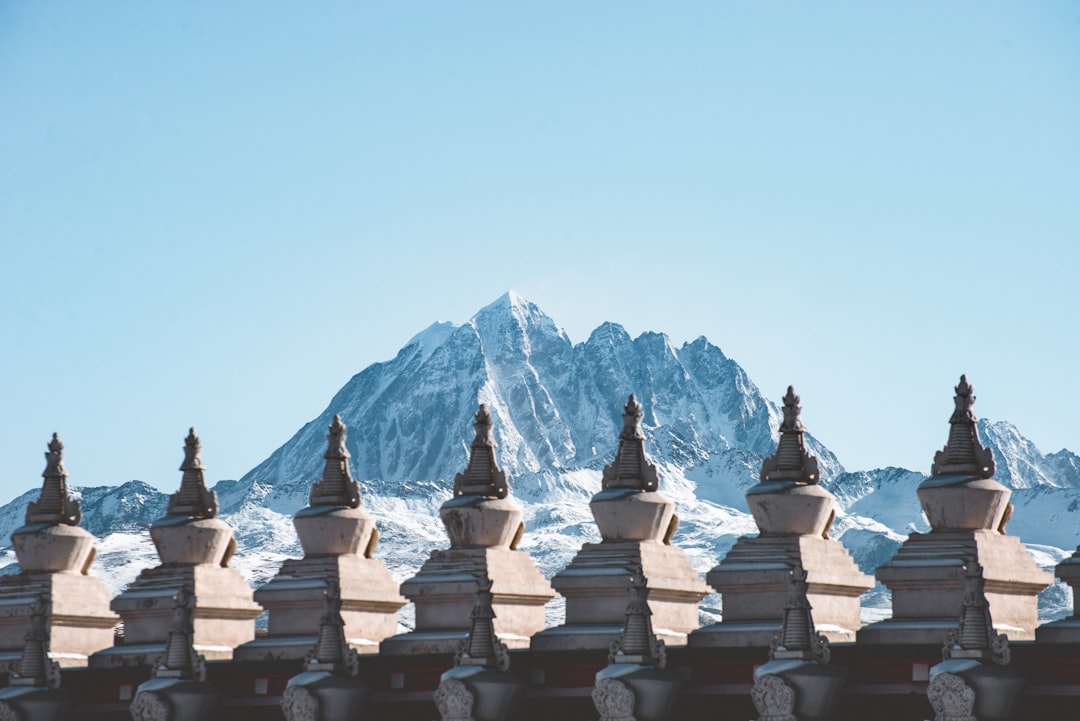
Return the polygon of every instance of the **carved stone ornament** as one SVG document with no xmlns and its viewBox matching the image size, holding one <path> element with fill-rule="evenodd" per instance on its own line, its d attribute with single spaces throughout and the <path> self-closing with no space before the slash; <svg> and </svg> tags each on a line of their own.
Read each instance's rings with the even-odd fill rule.
<svg viewBox="0 0 1080 721">
<path fill-rule="evenodd" d="M 25 721 L 24 715 L 20 713 L 20 711 L 6 702 L 0 700 L 0 721 Z"/>
<path fill-rule="evenodd" d="M 592 698 L 594 705 L 601 716 L 599 721 L 635 721 L 634 713 L 636 702 L 633 692 L 626 684 L 615 679 L 603 679 L 597 683 L 592 693 Z"/>
<path fill-rule="evenodd" d="M 966 376 L 962 375 L 959 383 L 955 388 L 954 404 L 955 408 L 950 420 L 950 432 L 946 446 L 935 455 L 931 470 L 931 476 L 946 475 L 965 475 L 977 478 L 992 478 L 995 472 L 995 463 L 992 451 L 982 446 L 977 435 L 976 426 L 977 419 L 973 411 L 973 405 L 976 399 L 973 386 L 967 382 Z"/>
<path fill-rule="evenodd" d="M 216 493 L 206 488 L 204 476 L 205 468 L 200 457 L 201 445 L 200 440 L 192 426 L 185 440 L 184 459 L 180 469 L 183 473 L 180 489 L 171 495 L 167 510 L 167 515 L 178 516 L 189 516 L 196 519 L 215 518 L 218 512 L 218 501 Z"/>
<path fill-rule="evenodd" d="M 318 699 L 307 689 L 301 686 L 290 686 L 285 689 L 281 702 L 281 707 L 287 721 L 318 721 L 320 706 Z"/>
<path fill-rule="evenodd" d="M 445 679 L 440 684 L 433 697 L 440 714 L 442 721 L 475 721 L 472 715 L 475 699 L 471 690 L 461 681 L 454 679 Z"/>
<path fill-rule="evenodd" d="M 993 639 L 991 648 L 992 656 L 992 660 L 995 664 L 1005 666 L 1011 662 L 1011 650 L 1009 644 L 1009 640 L 1007 634 L 996 634 Z"/>
<path fill-rule="evenodd" d="M 796 699 L 795 690 L 780 677 L 769 674 L 757 680 L 751 690 L 751 699 L 760 716 L 758 721 L 797 721 L 795 714 L 795 705 Z"/>
<path fill-rule="evenodd" d="M 927 692 L 927 697 L 936 714 L 935 721 L 978 721 L 973 712 L 975 701 L 975 692 L 959 677 L 953 674 L 941 673 L 936 676 L 929 685 Z"/>
<path fill-rule="evenodd" d="M 46 469 L 42 474 L 44 480 L 41 492 L 37 500 L 29 503 L 24 520 L 27 524 L 42 523 L 57 525 L 62 524 L 78 526 L 82 517 L 81 502 L 70 497 L 66 484 L 67 472 L 63 465 L 63 443 L 55 432 L 48 446 L 49 451 L 45 454 L 47 463 Z"/>
<path fill-rule="evenodd" d="M 131 714 L 134 721 L 169 721 L 171 714 L 171 710 L 168 700 L 154 693 L 141 692 L 137 694 L 129 708 Z"/>
<path fill-rule="evenodd" d="M 814 639 L 813 654 L 814 660 L 823 665 L 828 665 L 831 659 L 831 647 L 829 639 L 819 632 Z"/>
<path fill-rule="evenodd" d="M 454 496 L 475 495 L 501 499 L 506 497 L 509 491 L 506 473 L 499 469 L 495 453 L 496 445 L 492 432 L 492 417 L 485 404 L 480 404 L 474 421 L 475 437 L 472 443 L 468 465 L 465 471 L 456 475 L 454 481 Z"/>
<path fill-rule="evenodd" d="M 804 439 L 805 428 L 800 419 L 801 409 L 799 405 L 800 398 L 795 393 L 793 387 L 789 386 L 783 401 L 783 420 L 779 428 L 780 434 L 776 452 L 764 460 L 759 478 L 762 482 L 771 481 L 792 481 L 812 485 L 820 482 L 820 473 L 817 458 L 805 450 Z"/>
<path fill-rule="evenodd" d="M 360 504 L 360 493 L 358 483 L 352 479 L 348 465 L 350 454 L 346 447 L 346 427 L 339 415 L 335 415 L 328 429 L 327 439 L 328 443 L 324 458 L 326 462 L 321 480 L 313 484 L 309 497 L 309 506 L 327 505 L 351 508 L 357 508 Z"/>
<path fill-rule="evenodd" d="M 656 465 L 650 463 L 644 451 L 645 436 L 642 425 L 643 407 L 632 393 L 624 407 L 623 416 L 624 426 L 619 438 L 619 444 L 616 456 L 612 463 L 604 467 L 602 474 L 602 489 L 627 488 L 643 491 L 658 491 L 659 481 Z"/>
</svg>

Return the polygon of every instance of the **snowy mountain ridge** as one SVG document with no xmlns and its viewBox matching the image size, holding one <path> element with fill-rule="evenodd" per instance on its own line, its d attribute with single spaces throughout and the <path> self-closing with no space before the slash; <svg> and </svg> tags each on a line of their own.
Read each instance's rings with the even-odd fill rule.
<svg viewBox="0 0 1080 721">
<path fill-rule="evenodd" d="M 550 317 L 524 298 L 508 292 L 464 324 L 436 323 L 415 336 L 393 359 L 367 367 L 348 380 L 321 414 L 239 480 L 216 484 L 223 519 L 234 527 L 239 547 L 233 561 L 255 585 L 267 581 L 283 559 L 301 555 L 290 516 L 306 504 L 310 484 L 322 474 L 326 427 L 336 412 L 347 423 L 352 475 L 360 481 L 364 505 L 379 521 L 381 540 L 377 553 L 400 581 L 412 575 L 433 548 L 448 546 L 437 508 L 450 496 L 451 478 L 465 467 L 477 402 L 486 402 L 493 415 L 500 465 L 509 473 L 512 492 L 524 505 L 527 531 L 522 544 L 549 577 L 566 564 L 584 541 L 600 540 L 588 508 L 588 498 L 600 488 L 600 469 L 614 457 L 625 398 L 633 391 L 644 405 L 647 449 L 660 471 L 662 491 L 677 502 L 681 524 L 675 539 L 702 574 L 716 563 L 740 535 L 757 533 L 743 496 L 756 481 L 762 460 L 774 451 L 780 415 L 777 405 L 763 396 L 740 366 L 703 337 L 677 347 L 663 334 L 646 332 L 633 339 L 620 325 L 606 322 L 576 346 Z M 1080 458 L 1066 450 L 1044 455 L 1009 423 L 980 420 L 978 433 L 997 458 L 999 480 L 1014 489 L 1016 510 L 1008 532 L 1020 535 L 1044 567 L 1052 566 L 1080 543 Z M 846 544 L 865 572 L 887 561 L 908 532 L 928 530 L 915 491 L 924 474 L 895 467 L 847 473 L 832 452 L 808 435 L 808 446 L 819 459 L 824 486 L 835 493 L 840 510 L 832 534 Z M 86 527 L 100 539 L 96 569 L 114 594 L 157 558 L 146 527 L 165 510 L 167 495 L 135 480 L 118 487 L 81 488 Z M 20 525 L 26 504 L 38 494 L 34 488 L 0 509 L 0 539 Z M 1044 617 L 1056 617 L 1072 610 L 1069 589 L 1059 585 L 1044 593 Z M 887 613 L 888 596 L 880 587 L 863 599 L 868 619 Z M 11 548 L 0 548 L 0 573 L 17 571 Z M 715 595 L 703 603 L 703 617 L 713 617 L 721 602 Z"/>
</svg>

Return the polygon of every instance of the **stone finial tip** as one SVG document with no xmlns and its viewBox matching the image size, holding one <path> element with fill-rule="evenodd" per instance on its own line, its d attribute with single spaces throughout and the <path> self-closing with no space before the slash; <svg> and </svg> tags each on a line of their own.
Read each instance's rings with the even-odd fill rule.
<svg viewBox="0 0 1080 721">
<path fill-rule="evenodd" d="M 641 491 L 658 491 L 659 480 L 656 467 L 648 461 L 644 448 L 645 434 L 642 423 L 643 417 L 643 406 L 631 392 L 622 412 L 623 428 L 619 435 L 619 444 L 615 459 L 602 470 L 602 488 L 634 488 Z"/>
<path fill-rule="evenodd" d="M 63 443 L 58 435 L 55 431 L 52 435 L 51 441 L 47 444 L 50 451 L 54 453 L 58 453 L 62 451 L 64 447 Z"/>
</svg>

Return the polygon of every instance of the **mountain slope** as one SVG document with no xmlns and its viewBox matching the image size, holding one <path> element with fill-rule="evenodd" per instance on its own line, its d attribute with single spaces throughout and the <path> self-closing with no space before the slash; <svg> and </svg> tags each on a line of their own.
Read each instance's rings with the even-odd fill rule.
<svg viewBox="0 0 1080 721">
<path fill-rule="evenodd" d="M 240 480 L 217 483 L 223 519 L 235 528 L 239 547 L 233 562 L 256 585 L 269 579 L 283 559 L 301 554 L 290 517 L 306 504 L 311 482 L 322 474 L 326 428 L 336 412 L 347 422 L 352 474 L 360 480 L 364 505 L 378 520 L 382 539 L 376 553 L 400 581 L 412 575 L 433 548 L 448 546 L 437 508 L 449 497 L 452 477 L 465 467 L 477 402 L 485 402 L 493 413 L 500 465 L 509 473 L 512 492 L 523 502 L 527 531 L 522 543 L 548 577 L 564 566 L 584 541 L 600 540 L 587 503 L 600 486 L 600 469 L 615 456 L 624 400 L 633 391 L 643 403 L 649 453 L 659 468 L 663 492 L 677 502 L 681 523 L 675 539 L 702 574 L 715 565 L 740 535 L 757 533 L 743 496 L 756 481 L 763 457 L 773 453 L 780 414 L 736 362 L 703 337 L 677 347 L 664 334 L 648 332 L 634 338 L 616 323 L 603 324 L 575 346 L 555 322 L 531 302 L 509 292 L 462 324 L 436 323 L 415 336 L 393 359 L 367 367 L 348 381 L 320 414 Z M 1014 489 L 1015 514 L 1008 530 L 1023 537 L 1042 565 L 1050 567 L 1080 542 L 1080 458 L 1066 450 L 1044 455 L 1008 423 L 979 421 L 979 433 L 997 459 L 999 479 Z M 895 467 L 848 473 L 828 449 L 809 435 L 806 441 L 820 461 L 823 484 L 835 494 L 840 510 L 833 531 L 867 573 L 889 559 L 909 532 L 928 530 L 915 491 L 924 474 Z M 136 481 L 117 487 L 81 489 L 86 527 L 100 538 L 96 569 L 114 594 L 157 558 L 146 528 L 165 509 L 167 495 Z M 21 522 L 26 504 L 37 495 L 36 488 L 0 509 L 0 533 L 5 540 Z M 1061 616 L 1072 604 L 1068 589 L 1058 586 L 1044 594 L 1044 617 Z M 888 595 L 879 587 L 864 599 L 867 619 L 888 613 Z M 1 573 L 17 571 L 10 547 L 0 549 Z M 702 604 L 706 618 L 722 605 L 715 595 Z"/>
</svg>

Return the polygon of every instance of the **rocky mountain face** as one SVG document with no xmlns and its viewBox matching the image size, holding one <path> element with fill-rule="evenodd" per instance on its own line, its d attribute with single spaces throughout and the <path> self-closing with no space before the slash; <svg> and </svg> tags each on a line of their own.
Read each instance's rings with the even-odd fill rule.
<svg viewBox="0 0 1080 721">
<path fill-rule="evenodd" d="M 269 579 L 283 559 L 301 555 L 290 517 L 306 504 L 310 485 L 322 472 L 326 429 L 335 412 L 347 423 L 352 474 L 361 482 L 364 506 L 379 520 L 381 540 L 377 553 L 400 580 L 411 576 L 432 549 L 449 545 L 436 510 L 450 495 L 453 476 L 465 467 L 477 402 L 485 402 L 493 415 L 500 464 L 509 474 L 512 491 L 525 505 L 527 532 L 522 544 L 549 577 L 566 564 L 583 542 L 599 540 L 587 503 L 600 486 L 600 469 L 615 456 L 623 402 L 632 391 L 643 404 L 649 453 L 659 467 L 663 492 L 677 502 L 681 524 L 675 539 L 702 574 L 714 565 L 740 535 L 757 533 L 743 495 L 756 482 L 762 459 L 773 452 L 781 413 L 739 366 L 703 337 L 677 347 L 663 334 L 649 332 L 632 339 L 621 326 L 606 322 L 577 346 L 539 307 L 511 293 L 482 309 L 466 324 L 437 323 L 416 336 L 391 360 L 369 366 L 347 382 L 323 412 L 240 480 L 217 483 L 223 519 L 235 527 L 239 548 L 233 561 L 255 585 Z M 997 458 L 997 479 L 1014 489 L 1015 512 L 1008 531 L 1022 537 L 1043 567 L 1050 567 L 1080 543 L 1080 458 L 1066 450 L 1044 455 L 1009 423 L 980 421 L 978 433 Z M 928 530 L 914 490 L 924 474 L 895 467 L 847 473 L 829 449 L 808 436 L 809 447 L 819 460 L 823 484 L 836 495 L 841 510 L 833 530 L 867 573 L 888 559 L 910 530 Z M 167 495 L 135 480 L 117 487 L 81 488 L 86 527 L 100 539 L 96 570 L 115 593 L 157 558 L 146 529 L 165 510 Z M 9 538 L 36 489 L 0 508 L 0 538 Z M 1072 609 L 1068 588 L 1058 585 L 1043 594 L 1043 616 L 1056 618 Z M 880 587 L 865 598 L 867 620 L 888 614 L 888 595 Z M 11 548 L 1 548 L 0 573 L 17 572 Z M 720 598 L 713 595 L 703 605 L 704 617 L 719 612 Z"/>
</svg>

